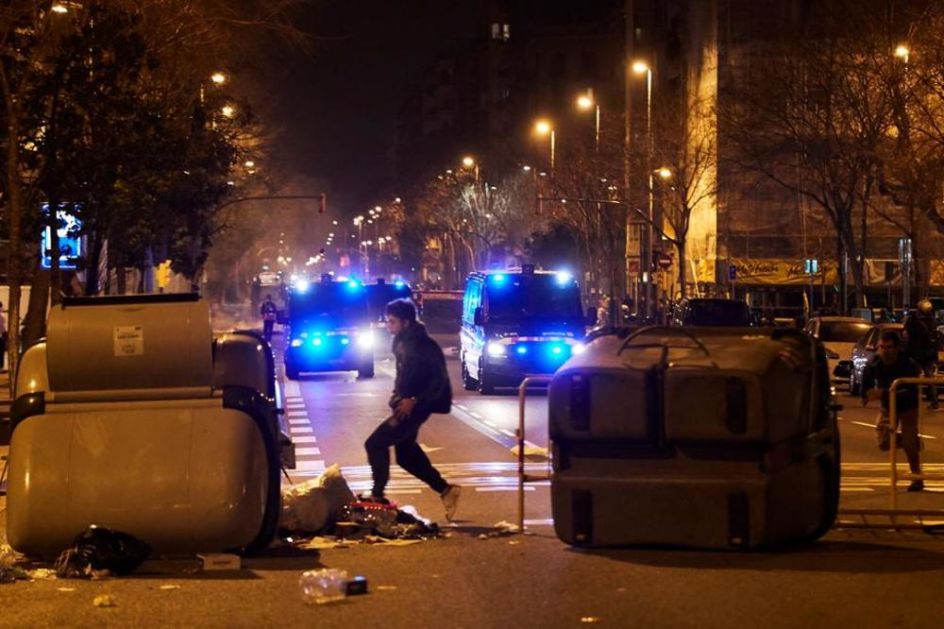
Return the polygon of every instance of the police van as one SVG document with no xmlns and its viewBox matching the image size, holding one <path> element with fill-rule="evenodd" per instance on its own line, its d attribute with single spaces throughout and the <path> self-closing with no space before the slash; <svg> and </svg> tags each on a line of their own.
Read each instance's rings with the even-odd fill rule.
<svg viewBox="0 0 944 629">
<path fill-rule="evenodd" d="M 327 273 L 316 283 L 300 280 L 289 291 L 287 312 L 288 324 L 287 345 L 285 349 L 285 374 L 291 380 L 297 379 L 302 372 L 315 372 L 356 370 L 360 378 L 374 377 L 374 338 L 366 288 L 359 280 L 353 279 L 337 281 Z"/>
<path fill-rule="evenodd" d="M 552 374 L 573 355 L 582 351 L 586 327 L 595 323 L 595 313 L 583 313 L 578 283 L 569 273 L 535 270 L 534 265 L 525 265 L 521 269 L 471 273 L 467 280 L 463 301 L 462 324 L 460 334 L 460 359 L 463 385 L 466 390 L 478 390 L 485 394 L 493 392 L 496 387 L 515 387 L 528 375 Z"/>
</svg>

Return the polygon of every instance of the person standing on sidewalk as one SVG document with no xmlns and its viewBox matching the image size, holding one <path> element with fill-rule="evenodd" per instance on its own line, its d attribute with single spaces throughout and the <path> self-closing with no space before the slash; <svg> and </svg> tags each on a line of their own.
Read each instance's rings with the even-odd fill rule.
<svg viewBox="0 0 944 629">
<path fill-rule="evenodd" d="M 929 299 L 922 299 L 918 304 L 917 310 L 908 316 L 904 325 L 904 336 L 905 346 L 909 355 L 921 368 L 925 376 L 932 377 L 936 376 L 939 344 L 939 335 L 933 313 L 933 306 Z M 929 387 L 930 408 L 935 410 L 939 408 L 937 387 Z"/>
<path fill-rule="evenodd" d="M 393 413 L 379 425 L 364 443 L 373 478 L 373 488 L 370 494 L 362 496 L 364 500 L 387 503 L 384 493 L 389 479 L 390 457 L 389 448 L 394 447 L 397 462 L 404 470 L 421 480 L 438 493 L 443 502 L 448 520 L 454 520 L 462 487 L 446 482 L 417 442 L 419 429 L 432 413 L 447 413 L 451 410 L 452 392 L 444 355 L 441 348 L 428 334 L 424 325 L 416 320 L 416 307 L 409 301 L 401 298 L 386 305 L 386 326 L 393 339 L 393 352 L 396 362 L 396 374 L 394 390 L 389 403 Z"/>
<path fill-rule="evenodd" d="M 890 433 L 889 414 L 889 395 L 891 384 L 899 378 L 918 377 L 922 376 L 921 367 L 901 349 L 901 338 L 895 331 L 887 330 L 881 334 L 878 345 L 876 358 L 864 368 L 862 387 L 862 406 L 875 399 L 881 399 L 881 416 L 877 427 L 880 449 L 886 450 L 890 447 L 896 447 L 897 436 Z M 917 474 L 921 473 L 920 456 L 920 441 L 918 431 L 919 409 L 919 397 L 917 387 L 913 385 L 904 385 L 897 388 L 896 401 L 897 422 L 901 432 L 901 446 L 907 458 L 911 472 Z M 922 480 L 914 480 L 908 488 L 909 492 L 921 491 L 925 488 Z"/>
</svg>

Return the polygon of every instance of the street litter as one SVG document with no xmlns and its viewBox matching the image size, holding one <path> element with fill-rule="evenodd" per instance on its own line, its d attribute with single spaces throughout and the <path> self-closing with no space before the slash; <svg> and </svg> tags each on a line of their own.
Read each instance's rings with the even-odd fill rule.
<svg viewBox="0 0 944 629">
<path fill-rule="evenodd" d="M 487 533 L 483 533 L 478 536 L 479 539 L 487 539 L 511 535 L 519 533 L 519 529 L 517 525 L 505 521 L 501 521 L 493 525 L 493 531 Z"/>
<path fill-rule="evenodd" d="M 207 553 L 196 555 L 202 561 L 202 569 L 205 571 L 218 571 L 241 570 L 241 559 L 238 555 L 223 553 Z"/>
<path fill-rule="evenodd" d="M 32 580 L 51 580 L 56 579 L 56 572 L 54 569 L 39 568 L 27 571 L 28 577 Z"/>
<path fill-rule="evenodd" d="M 375 588 L 378 591 L 393 591 L 398 589 L 398 586 L 388 585 L 380 585 Z"/>
<path fill-rule="evenodd" d="M 176 584 L 166 584 L 159 586 L 160 591 L 161 590 L 177 590 L 181 588 L 181 586 Z"/>
<path fill-rule="evenodd" d="M 9 545 L 3 544 L 0 548 L 0 583 L 11 583 L 17 580 L 25 580 L 29 578 L 27 572 L 15 564 L 20 560 L 19 555 Z"/>
<path fill-rule="evenodd" d="M 538 446 L 531 444 L 526 444 L 524 448 L 524 456 L 527 458 L 545 459 L 549 458 L 549 452 L 548 448 Z M 516 445 L 510 449 L 513 456 L 517 457 L 519 453 L 519 447 Z"/>
<path fill-rule="evenodd" d="M 586 617 L 581 617 L 580 622 L 586 624 L 592 624 L 600 622 L 600 618 L 599 617 L 589 616 L 584 616 Z"/>
<path fill-rule="evenodd" d="M 317 478 L 287 489 L 283 493 L 283 504 L 280 522 L 280 528 L 284 530 L 313 533 L 321 531 L 333 521 L 334 517 L 343 506 L 353 501 L 355 497 L 341 473 L 340 465 L 334 464 L 329 467 Z"/>
<path fill-rule="evenodd" d="M 62 552 L 55 563 L 56 575 L 61 578 L 100 578 L 112 575 L 124 575 L 133 572 L 149 555 L 151 549 L 147 544 L 128 534 L 93 525 L 75 537 L 72 548 Z"/>
<path fill-rule="evenodd" d="M 93 600 L 93 606 L 102 608 L 116 607 L 117 603 L 112 595 L 105 594 L 95 596 Z"/>
<path fill-rule="evenodd" d="M 337 569 L 323 569 L 319 570 L 311 570 L 303 572 L 299 579 L 299 588 L 302 599 L 305 603 L 324 604 L 344 600 L 347 594 L 347 586 L 348 576 L 346 571 Z"/>
<path fill-rule="evenodd" d="M 74 592 L 76 591 L 76 588 L 70 587 L 59 587 L 61 588 L 57 588 L 57 591 L 65 593 Z"/>
</svg>

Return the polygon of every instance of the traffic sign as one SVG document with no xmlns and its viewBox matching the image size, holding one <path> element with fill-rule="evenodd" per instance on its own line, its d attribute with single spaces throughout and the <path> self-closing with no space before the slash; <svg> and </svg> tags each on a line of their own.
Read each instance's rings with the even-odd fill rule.
<svg viewBox="0 0 944 629">
<path fill-rule="evenodd" d="M 659 253 L 657 258 L 657 262 L 658 266 L 664 270 L 669 268 L 672 265 L 673 261 L 672 257 L 666 253 Z"/>
</svg>

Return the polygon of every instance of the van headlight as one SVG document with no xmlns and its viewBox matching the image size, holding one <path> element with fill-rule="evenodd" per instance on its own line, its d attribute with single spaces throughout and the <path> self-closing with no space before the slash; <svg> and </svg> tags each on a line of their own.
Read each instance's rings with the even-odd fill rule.
<svg viewBox="0 0 944 629">
<path fill-rule="evenodd" d="M 374 335 L 372 330 L 362 330 L 357 332 L 356 339 L 358 347 L 365 349 L 371 349 L 374 345 Z"/>
<path fill-rule="evenodd" d="M 507 350 L 505 345 L 499 342 L 494 341 L 490 341 L 487 345 L 487 352 L 489 356 L 494 357 L 503 357 L 507 355 Z"/>
<path fill-rule="evenodd" d="M 571 353 L 574 355 L 578 355 L 584 352 L 586 348 L 585 344 L 580 342 L 574 342 L 571 347 Z"/>
</svg>

